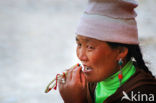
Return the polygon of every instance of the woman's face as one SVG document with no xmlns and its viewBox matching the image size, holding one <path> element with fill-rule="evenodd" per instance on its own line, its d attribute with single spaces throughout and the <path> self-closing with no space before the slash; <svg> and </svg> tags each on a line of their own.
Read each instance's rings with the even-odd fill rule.
<svg viewBox="0 0 156 103">
<path fill-rule="evenodd" d="M 82 63 L 85 69 L 84 68 L 84 73 L 87 80 L 87 81 L 92 82 L 97 82 L 101 81 L 105 79 L 109 76 L 118 71 L 117 61 L 118 55 L 118 49 L 112 49 L 106 42 L 97 40 L 95 39 L 90 38 L 78 35 L 76 38 L 77 46 L 77 55 L 80 60 Z"/>
</svg>

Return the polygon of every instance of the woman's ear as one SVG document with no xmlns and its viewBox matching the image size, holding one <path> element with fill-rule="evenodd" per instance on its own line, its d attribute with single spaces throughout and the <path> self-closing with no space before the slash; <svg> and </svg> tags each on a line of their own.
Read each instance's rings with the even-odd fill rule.
<svg viewBox="0 0 156 103">
<path fill-rule="evenodd" d="M 127 56 L 128 52 L 128 48 L 124 47 L 119 47 L 118 50 L 119 50 L 118 53 L 119 53 L 117 57 L 117 60 L 120 60 L 121 57 L 123 59 Z"/>
</svg>

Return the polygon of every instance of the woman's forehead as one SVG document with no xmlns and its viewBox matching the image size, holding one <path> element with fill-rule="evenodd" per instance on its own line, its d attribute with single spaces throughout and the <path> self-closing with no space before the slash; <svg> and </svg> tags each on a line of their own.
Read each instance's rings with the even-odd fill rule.
<svg viewBox="0 0 156 103">
<path fill-rule="evenodd" d="M 88 41 L 92 38 L 84 37 L 86 36 L 77 35 L 76 38 L 77 41 L 84 40 L 84 41 Z"/>
<path fill-rule="evenodd" d="M 89 37 L 78 35 L 76 37 L 76 41 L 80 41 L 91 42 L 97 42 L 100 41 Z"/>
</svg>

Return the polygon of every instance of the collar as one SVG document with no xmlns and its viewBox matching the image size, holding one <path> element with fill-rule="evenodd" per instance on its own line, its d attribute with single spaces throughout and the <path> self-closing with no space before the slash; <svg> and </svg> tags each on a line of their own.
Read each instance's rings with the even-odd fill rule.
<svg viewBox="0 0 156 103">
<path fill-rule="evenodd" d="M 96 103 L 103 103 L 103 101 L 111 95 L 115 93 L 116 91 L 120 86 L 119 79 L 118 80 L 118 75 L 120 71 L 117 72 L 104 80 L 100 82 L 98 82 L 95 90 L 95 97 Z M 122 72 L 123 78 L 121 82 L 121 84 L 124 84 L 136 71 L 136 70 L 133 64 L 133 61 L 130 60 L 121 70 Z"/>
</svg>

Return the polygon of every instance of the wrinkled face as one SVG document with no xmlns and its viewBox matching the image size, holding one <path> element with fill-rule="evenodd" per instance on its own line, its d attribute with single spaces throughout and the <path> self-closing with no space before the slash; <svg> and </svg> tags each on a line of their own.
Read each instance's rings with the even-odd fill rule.
<svg viewBox="0 0 156 103">
<path fill-rule="evenodd" d="M 76 38 L 77 46 L 77 55 L 80 60 L 82 63 L 85 69 L 84 68 L 84 72 L 86 79 L 90 82 L 97 82 L 101 81 L 105 79 L 109 76 L 118 71 L 117 62 L 117 58 L 118 54 L 117 49 L 112 49 L 106 42 L 97 40 L 95 39 L 90 38 L 78 35 Z"/>
</svg>

